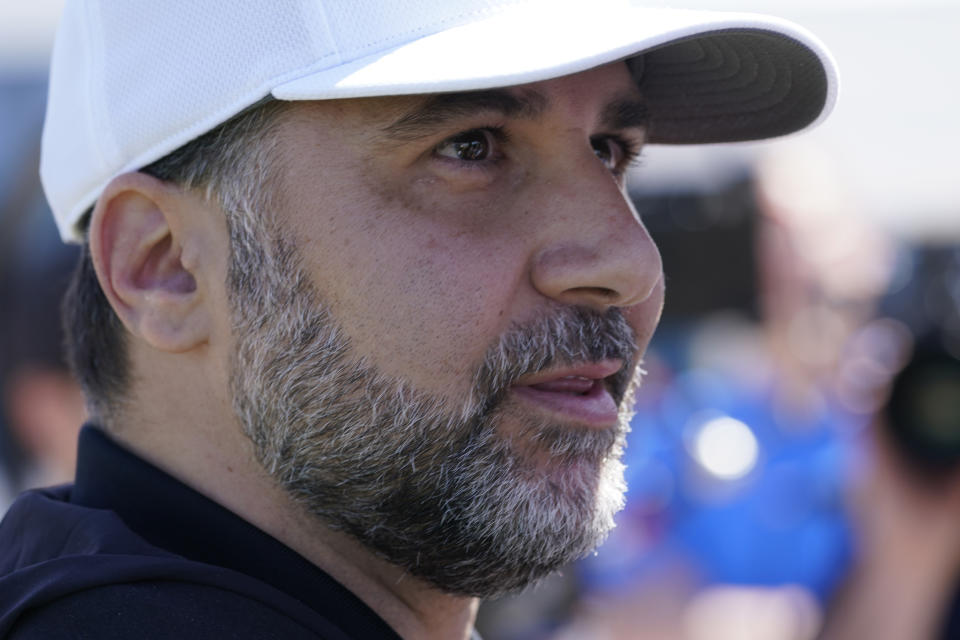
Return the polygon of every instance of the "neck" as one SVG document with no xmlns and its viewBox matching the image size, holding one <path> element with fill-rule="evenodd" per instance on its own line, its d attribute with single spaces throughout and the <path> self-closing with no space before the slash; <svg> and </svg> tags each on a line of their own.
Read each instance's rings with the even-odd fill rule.
<svg viewBox="0 0 960 640">
<path fill-rule="evenodd" d="M 471 634 L 479 601 L 475 598 L 456 596 L 441 592 L 397 567 L 378 558 L 365 547 L 349 536 L 332 530 L 290 503 L 288 499 L 277 496 L 278 500 L 284 500 L 290 508 L 286 510 L 286 527 L 279 526 L 280 520 L 270 520 L 254 523 L 292 548 L 329 574 L 359 597 L 389 624 L 404 640 L 468 639 Z"/>
</svg>

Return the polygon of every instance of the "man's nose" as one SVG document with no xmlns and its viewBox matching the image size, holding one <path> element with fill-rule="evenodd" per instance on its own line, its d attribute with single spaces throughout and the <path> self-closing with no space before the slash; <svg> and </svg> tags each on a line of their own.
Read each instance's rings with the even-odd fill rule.
<svg viewBox="0 0 960 640">
<path fill-rule="evenodd" d="M 533 257 L 531 276 L 533 285 L 541 294 L 564 304 L 582 305 L 602 309 L 613 306 L 626 307 L 645 301 L 661 280 L 662 266 L 659 252 L 632 205 L 603 165 L 593 159 L 592 163 L 562 179 L 552 180 L 550 217 L 540 236 L 542 240 Z"/>
</svg>

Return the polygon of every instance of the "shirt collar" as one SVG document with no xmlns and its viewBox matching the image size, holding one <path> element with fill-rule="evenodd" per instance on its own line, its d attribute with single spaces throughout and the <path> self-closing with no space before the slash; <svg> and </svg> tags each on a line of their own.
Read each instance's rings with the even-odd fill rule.
<svg viewBox="0 0 960 640">
<path fill-rule="evenodd" d="M 95 426 L 88 425 L 81 429 L 75 487 L 70 495 L 72 503 L 94 508 L 108 509 L 116 513 L 130 529 L 152 544 L 188 559 L 235 570 L 265 582 L 309 606 L 357 637 L 399 640 L 399 636 L 362 601 L 320 569 L 282 543 L 223 507 L 122 447 Z"/>
</svg>

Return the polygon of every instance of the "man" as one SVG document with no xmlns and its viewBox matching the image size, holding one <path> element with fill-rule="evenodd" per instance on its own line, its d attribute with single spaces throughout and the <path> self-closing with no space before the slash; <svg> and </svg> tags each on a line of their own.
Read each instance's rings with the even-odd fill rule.
<svg viewBox="0 0 960 640">
<path fill-rule="evenodd" d="M 87 395 L 93 423 L 82 432 L 75 485 L 22 496 L 0 528 L 0 629 L 12 637 L 469 638 L 478 598 L 521 588 L 595 548 L 612 526 L 624 489 L 619 457 L 640 361 L 662 306 L 663 280 L 658 253 L 625 196 L 624 173 L 644 144 L 709 142 L 761 138 L 795 131 L 824 118 L 836 95 L 829 55 L 810 36 L 788 24 L 766 18 L 641 9 L 622 2 L 345 1 L 124 3 L 68 1 L 54 53 L 41 173 L 62 234 L 85 247 L 66 305 L 70 357 Z"/>
</svg>

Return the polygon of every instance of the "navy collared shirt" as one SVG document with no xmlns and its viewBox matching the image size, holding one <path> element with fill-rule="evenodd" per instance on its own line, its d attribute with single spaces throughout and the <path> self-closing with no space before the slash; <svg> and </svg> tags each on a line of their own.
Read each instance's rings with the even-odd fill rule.
<svg viewBox="0 0 960 640">
<path fill-rule="evenodd" d="M 0 636 L 17 639 L 98 638 L 324 638 L 332 640 L 399 640 L 399 636 L 363 602 L 321 570 L 271 536 L 113 442 L 99 429 L 87 425 L 81 432 L 75 485 L 26 493 L 15 502 L 0 526 Z"/>
</svg>

